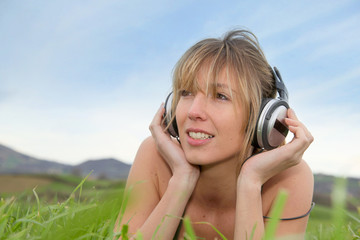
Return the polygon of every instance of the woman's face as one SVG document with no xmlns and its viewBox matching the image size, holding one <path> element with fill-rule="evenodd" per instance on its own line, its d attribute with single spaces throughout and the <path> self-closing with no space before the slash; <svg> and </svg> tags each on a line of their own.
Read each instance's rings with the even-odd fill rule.
<svg viewBox="0 0 360 240">
<path fill-rule="evenodd" d="M 226 71 L 222 71 L 217 82 L 215 97 L 210 94 L 206 95 L 206 77 L 207 75 L 206 68 L 202 68 L 197 75 L 200 90 L 196 92 L 191 92 L 186 89 L 180 90 L 180 98 L 176 110 L 176 119 L 179 131 L 179 135 L 182 147 L 189 162 L 196 165 L 207 165 L 232 159 L 236 160 L 243 143 L 244 134 L 242 131 L 243 122 L 242 121 L 242 110 L 238 100 L 238 96 L 236 90 L 230 88 L 228 83 Z M 232 86 L 236 86 L 233 81 L 229 75 Z M 213 92 L 210 89 L 209 93 Z"/>
</svg>

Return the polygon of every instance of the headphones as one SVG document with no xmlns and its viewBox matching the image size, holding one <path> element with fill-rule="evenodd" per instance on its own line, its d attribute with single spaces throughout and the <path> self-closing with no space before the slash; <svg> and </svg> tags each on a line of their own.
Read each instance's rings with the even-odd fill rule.
<svg viewBox="0 0 360 240">
<path fill-rule="evenodd" d="M 277 98 L 263 98 L 261 104 L 259 116 L 257 122 L 252 143 L 253 147 L 269 150 L 276 148 L 284 141 L 289 131 L 285 123 L 285 119 L 287 115 L 287 109 L 289 108 L 288 99 L 288 92 L 278 69 L 275 66 L 271 71 L 275 80 L 276 89 L 279 95 Z M 171 106 L 173 102 L 173 91 L 167 96 L 164 107 L 165 108 L 164 121 L 165 126 L 169 126 L 167 130 L 171 136 L 179 140 L 178 128 L 176 122 L 176 117 L 173 118 L 171 114 Z"/>
</svg>

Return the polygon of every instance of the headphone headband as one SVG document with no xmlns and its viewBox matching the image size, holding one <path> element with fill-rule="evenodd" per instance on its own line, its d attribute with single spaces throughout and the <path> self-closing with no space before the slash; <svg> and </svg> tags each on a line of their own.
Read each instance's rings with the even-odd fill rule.
<svg viewBox="0 0 360 240">
<path fill-rule="evenodd" d="M 288 92 L 286 87 L 282 79 L 281 75 L 279 71 L 276 67 L 272 68 L 271 69 L 274 76 L 275 82 L 275 86 L 280 97 L 279 99 L 282 100 L 288 101 Z"/>
</svg>

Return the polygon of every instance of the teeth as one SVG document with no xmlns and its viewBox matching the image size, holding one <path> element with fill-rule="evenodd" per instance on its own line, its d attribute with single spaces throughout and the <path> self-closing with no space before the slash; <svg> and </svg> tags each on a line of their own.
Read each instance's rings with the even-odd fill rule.
<svg viewBox="0 0 360 240">
<path fill-rule="evenodd" d="M 190 137 L 194 139 L 204 139 L 213 138 L 213 136 L 203 133 L 199 132 L 189 132 Z"/>
</svg>

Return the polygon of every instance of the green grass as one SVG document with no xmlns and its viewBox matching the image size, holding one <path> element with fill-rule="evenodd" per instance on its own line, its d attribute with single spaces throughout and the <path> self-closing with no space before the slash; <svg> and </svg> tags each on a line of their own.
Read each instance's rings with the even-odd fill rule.
<svg viewBox="0 0 360 240">
<path fill-rule="evenodd" d="M 332 202 L 332 208 L 325 207 L 321 206 L 316 206 L 311 214 L 308 225 L 307 234 L 307 239 L 335 239 L 333 240 L 342 239 L 360 239 L 360 216 L 359 218 L 360 210 L 358 213 L 354 212 L 349 212 L 346 208 L 347 197 L 346 196 L 346 180 L 342 178 L 337 178 L 336 180 L 334 189 L 331 196 Z M 356 202 L 357 206 L 360 206 L 360 202 Z"/>
<path fill-rule="evenodd" d="M 113 239 L 114 234 L 113 230 L 115 222 L 121 202 L 123 192 L 123 188 L 113 189 L 106 191 L 90 187 L 94 184 L 86 185 L 85 179 L 79 185 L 68 192 L 68 198 L 61 202 L 55 197 L 51 203 L 39 197 L 37 189 L 33 189 L 31 197 L 21 194 L 19 199 L 14 197 L 2 198 L 0 202 L 0 239 Z"/>
<path fill-rule="evenodd" d="M 113 231 L 123 197 L 124 182 L 98 181 L 75 178 L 70 176 L 58 176 L 58 181 L 54 181 L 46 187 L 38 188 L 19 194 L 14 197 L 10 195 L 4 195 L 0 202 L 0 240 L 7 239 L 76 239 L 80 240 L 107 239 L 111 240 L 121 236 L 124 240 L 128 239 L 128 225 L 123 225 L 119 234 Z M 310 216 L 306 238 L 310 240 L 347 239 L 360 239 L 360 221 L 359 213 L 345 211 L 346 198 L 345 193 L 346 181 L 339 178 L 336 182 L 332 197 L 333 203 L 333 208 L 316 205 Z M 282 193 L 274 205 L 271 214 L 273 220 L 267 224 L 264 239 L 269 240 L 274 238 L 278 221 L 276 220 L 280 215 L 286 199 L 286 194 Z M 209 224 L 219 235 L 219 239 L 227 239 L 213 226 L 208 222 L 192 223 L 189 218 L 184 218 L 183 221 L 187 239 L 198 239 L 193 229 L 193 224 Z M 144 238 L 139 231 L 135 237 L 140 240 Z M 58 191 L 67 196 L 60 200 Z M 51 191 L 52 200 L 45 195 Z M 250 233 L 249 239 L 253 238 Z M 76 186 L 74 184 L 81 182 Z M 360 203 L 356 203 L 359 207 Z"/>
</svg>

